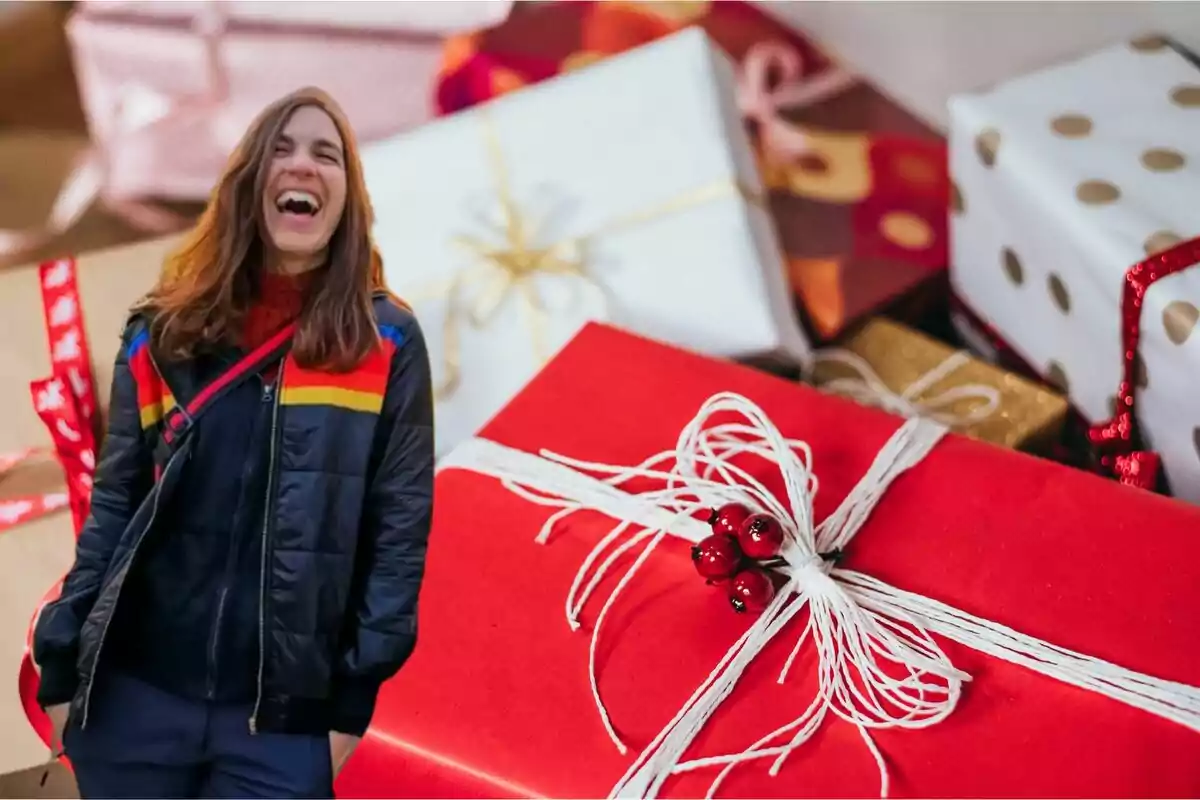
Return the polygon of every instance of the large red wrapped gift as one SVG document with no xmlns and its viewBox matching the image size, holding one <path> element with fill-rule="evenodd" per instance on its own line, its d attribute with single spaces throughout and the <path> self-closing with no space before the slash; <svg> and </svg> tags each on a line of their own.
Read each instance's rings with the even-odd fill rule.
<svg viewBox="0 0 1200 800">
<path fill-rule="evenodd" d="M 692 796 L 706 792 L 729 758 L 753 750 L 717 788 L 723 796 L 951 796 L 1198 796 L 1200 790 L 1200 583 L 1200 509 L 962 437 L 921 419 L 906 421 L 779 379 L 595 325 L 586 328 L 476 437 L 448 456 L 437 479 L 436 511 L 415 656 L 382 692 L 372 729 L 338 782 L 340 796 Z M 735 501 L 772 514 L 785 535 L 781 557 L 770 560 L 777 592 L 761 612 L 772 587 L 745 576 L 708 586 L 692 564 L 724 568 L 711 541 L 690 555 L 689 546 L 709 535 L 706 509 Z M 730 608 L 731 583 L 743 589 L 743 615 Z M 770 767 L 795 744 L 774 778 Z"/>
</svg>

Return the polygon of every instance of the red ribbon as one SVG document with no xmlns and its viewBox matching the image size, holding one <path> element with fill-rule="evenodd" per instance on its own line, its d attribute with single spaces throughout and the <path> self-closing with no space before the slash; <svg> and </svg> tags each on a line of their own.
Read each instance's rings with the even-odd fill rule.
<svg viewBox="0 0 1200 800">
<path fill-rule="evenodd" d="M 72 258 L 42 263 L 39 270 L 44 316 L 52 366 L 52 376 L 31 382 L 30 389 L 35 409 L 51 433 L 56 456 L 63 467 L 67 482 L 67 490 L 76 532 L 81 530 L 88 513 L 95 462 L 97 401 L 89 348 L 84 327 L 82 305 L 76 277 L 76 264 Z"/>
<path fill-rule="evenodd" d="M 95 462 L 95 439 L 94 420 L 97 403 L 88 345 L 84 328 L 74 260 L 64 259 L 44 263 L 38 269 L 52 368 L 52 376 L 31 382 L 30 389 L 35 409 L 51 433 L 54 444 L 53 453 L 64 469 L 68 490 L 0 500 L 0 532 L 56 511 L 67 505 L 71 507 L 76 533 L 80 530 L 87 514 Z M 22 451 L 0 456 L 0 476 L 41 455 L 43 449 L 29 448 Z"/>
<path fill-rule="evenodd" d="M 1135 384 L 1142 320 L 1142 312 L 1147 292 L 1157 281 L 1200 263 L 1200 238 L 1186 241 L 1135 264 L 1126 272 L 1121 303 L 1123 363 L 1122 379 L 1118 387 L 1115 417 L 1107 421 L 1093 426 L 1088 431 L 1088 438 L 1097 457 L 1099 470 L 1124 484 L 1154 491 L 1160 487 L 1161 461 L 1157 453 L 1142 448 L 1138 434 L 1135 407 Z"/>
<path fill-rule="evenodd" d="M 77 537 L 88 515 L 95 461 L 97 401 L 89 348 L 83 321 L 82 305 L 76 277 L 76 265 L 73 259 L 62 259 L 40 264 L 39 277 L 52 369 L 50 377 L 31 382 L 30 391 L 37 412 L 50 431 L 54 444 L 54 451 L 66 475 L 67 491 L 58 507 L 69 502 Z M 42 607 L 57 597 L 61 588 L 61 580 L 48 591 L 31 622 L 19 674 L 18 689 L 24 710 L 33 728 L 44 740 L 49 741 L 51 723 L 35 701 L 39 678 L 32 659 L 32 633 Z M 25 452 L 19 460 L 29 457 L 33 452 Z M 39 515 L 31 513 L 24 520 Z"/>
</svg>

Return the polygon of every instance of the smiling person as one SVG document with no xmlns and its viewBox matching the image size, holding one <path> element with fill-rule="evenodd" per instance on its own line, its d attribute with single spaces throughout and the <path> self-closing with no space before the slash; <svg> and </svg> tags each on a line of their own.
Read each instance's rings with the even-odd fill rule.
<svg viewBox="0 0 1200 800">
<path fill-rule="evenodd" d="M 152 291 L 133 309 L 115 366 L 107 433 L 96 472 L 90 512 L 59 599 L 43 608 L 35 629 L 34 656 L 42 672 L 38 698 L 73 764 L 82 797 L 332 797 L 332 779 L 368 726 L 380 686 L 402 666 L 415 645 L 417 605 L 432 511 L 433 415 L 429 361 L 420 329 L 409 310 L 387 292 L 370 234 L 372 214 L 351 129 L 335 103 L 321 91 L 306 88 L 265 109 L 234 152 L 205 212 Z"/>
</svg>

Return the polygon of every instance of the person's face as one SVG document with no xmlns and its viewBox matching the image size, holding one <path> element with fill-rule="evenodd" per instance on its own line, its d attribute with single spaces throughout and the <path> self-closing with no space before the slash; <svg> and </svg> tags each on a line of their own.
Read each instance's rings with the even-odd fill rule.
<svg viewBox="0 0 1200 800">
<path fill-rule="evenodd" d="M 269 160 L 265 192 L 262 199 L 267 241 L 278 251 L 287 255 L 302 256 L 319 254 L 325 249 L 342 216 L 346 200 L 346 183 L 344 146 L 334 122 L 321 108 L 305 105 L 293 112 L 267 156 Z"/>
</svg>

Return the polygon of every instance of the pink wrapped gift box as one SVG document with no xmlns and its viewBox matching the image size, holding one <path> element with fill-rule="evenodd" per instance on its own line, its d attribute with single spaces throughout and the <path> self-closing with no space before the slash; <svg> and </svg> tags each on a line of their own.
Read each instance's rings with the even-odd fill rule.
<svg viewBox="0 0 1200 800">
<path fill-rule="evenodd" d="M 115 199 L 160 198 L 175 200 L 205 200 L 227 156 L 255 115 L 277 98 L 303 86 L 318 85 L 339 100 L 362 142 L 385 137 L 422 123 L 432 116 L 432 87 L 440 60 L 442 36 L 506 14 L 506 2 L 468 4 L 473 13 L 404 15 L 387 4 L 346 4 L 344 12 L 334 17 L 328 4 L 91 2 L 83 5 L 67 23 L 80 89 L 93 141 L 104 156 L 103 195 Z"/>
</svg>

